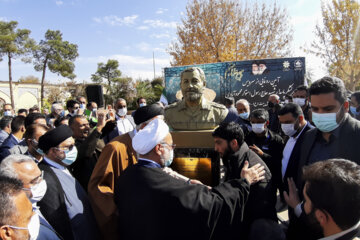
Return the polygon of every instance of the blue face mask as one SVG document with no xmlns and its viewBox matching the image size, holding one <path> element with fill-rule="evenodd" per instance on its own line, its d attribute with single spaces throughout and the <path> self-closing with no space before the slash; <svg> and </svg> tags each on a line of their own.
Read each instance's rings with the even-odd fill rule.
<svg viewBox="0 0 360 240">
<path fill-rule="evenodd" d="M 330 132 L 336 129 L 339 125 L 336 120 L 337 114 L 341 109 L 341 107 L 337 113 L 324 113 L 320 114 L 318 113 L 312 112 L 312 120 L 317 128 L 322 132 Z"/>
<path fill-rule="evenodd" d="M 43 150 L 41 150 L 38 146 L 38 142 L 34 139 L 32 139 L 31 142 L 32 142 L 32 146 L 38 154 L 42 155 L 43 157 L 44 153 Z"/>
<path fill-rule="evenodd" d="M 83 104 L 81 103 L 79 107 L 81 108 L 79 109 L 85 109 L 85 104 Z"/>
<path fill-rule="evenodd" d="M 174 151 L 172 148 L 171 150 L 166 147 L 165 146 L 165 151 L 167 151 L 167 153 L 161 156 L 162 159 L 164 163 L 164 167 L 169 167 L 173 161 L 174 155 Z"/>
<path fill-rule="evenodd" d="M 39 154 L 43 156 L 44 154 L 45 156 L 45 154 L 42 149 L 38 148 L 36 148 L 36 152 Z"/>
<path fill-rule="evenodd" d="M 247 118 L 248 120 L 249 114 L 248 112 L 243 112 L 245 113 L 240 113 L 239 115 L 241 118 L 246 120 Z"/>
<path fill-rule="evenodd" d="M 169 150 L 170 152 L 169 160 L 168 158 L 165 162 L 165 167 L 168 167 L 172 164 L 174 156 L 174 151 L 173 150 Z"/>
<path fill-rule="evenodd" d="M 359 115 L 360 113 L 360 111 L 359 113 L 356 109 L 356 107 L 350 106 L 350 111 L 355 117 L 355 115 Z"/>
<path fill-rule="evenodd" d="M 60 114 L 60 117 L 64 117 L 65 115 L 65 111 L 63 109 Z"/>
<path fill-rule="evenodd" d="M 75 162 L 75 161 L 77 157 L 78 152 L 76 147 L 74 146 L 71 151 L 69 150 L 64 151 L 65 155 L 65 157 L 62 161 L 64 164 L 68 166 Z"/>
</svg>

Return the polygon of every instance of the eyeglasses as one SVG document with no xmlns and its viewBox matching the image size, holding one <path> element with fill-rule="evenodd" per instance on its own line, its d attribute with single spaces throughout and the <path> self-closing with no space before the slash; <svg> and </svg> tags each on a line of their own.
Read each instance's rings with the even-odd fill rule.
<svg viewBox="0 0 360 240">
<path fill-rule="evenodd" d="M 169 146 L 171 149 L 175 149 L 176 145 L 177 144 L 170 144 L 164 142 L 160 143 L 160 144 Z"/>
<path fill-rule="evenodd" d="M 74 147 L 74 145 L 72 145 L 68 147 L 55 147 L 55 149 L 63 151 L 71 151 Z"/>
<path fill-rule="evenodd" d="M 44 173 L 44 171 L 41 171 L 41 174 L 37 177 L 30 181 L 29 184 L 34 185 L 36 185 L 40 183 L 44 178 L 43 179 Z M 31 188 L 22 188 L 23 190 L 28 191 L 30 192 L 31 190 Z"/>
</svg>

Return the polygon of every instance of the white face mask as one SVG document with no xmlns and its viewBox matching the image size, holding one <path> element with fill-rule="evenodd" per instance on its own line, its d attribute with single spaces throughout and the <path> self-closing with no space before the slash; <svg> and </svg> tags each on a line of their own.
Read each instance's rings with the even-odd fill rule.
<svg viewBox="0 0 360 240">
<path fill-rule="evenodd" d="M 26 229 L 25 227 L 20 227 L 9 225 L 8 226 L 14 229 L 27 230 L 28 230 L 29 234 L 29 240 L 36 240 L 39 234 L 40 226 L 40 221 L 38 213 L 35 212 L 33 216 L 32 216 L 28 225 Z"/>
<path fill-rule="evenodd" d="M 252 129 L 253 132 L 259 134 L 264 132 L 265 131 L 265 127 L 264 124 L 266 123 L 257 123 L 255 124 L 251 123 Z"/>
<path fill-rule="evenodd" d="M 76 111 L 75 109 L 73 113 L 68 113 L 72 116 L 78 115 L 79 109 L 76 109 Z"/>
<path fill-rule="evenodd" d="M 282 131 L 288 136 L 291 137 L 297 132 L 297 129 L 294 129 L 294 124 L 281 124 Z"/>
<path fill-rule="evenodd" d="M 302 98 L 293 98 L 293 103 L 297 104 L 302 107 L 303 106 L 305 105 L 306 99 Z"/>
<path fill-rule="evenodd" d="M 122 117 L 126 115 L 127 113 L 127 108 L 122 108 L 117 110 L 117 114 Z"/>
<path fill-rule="evenodd" d="M 45 180 L 43 179 L 41 182 L 31 187 L 30 190 L 32 194 L 32 197 L 30 199 L 31 203 L 36 203 L 40 201 L 41 201 L 45 194 L 47 189 L 47 185 Z"/>
<path fill-rule="evenodd" d="M 11 110 L 8 110 L 4 112 L 4 116 L 12 116 L 12 114 Z"/>
<path fill-rule="evenodd" d="M 35 213 L 32 217 L 28 225 L 28 229 L 30 237 L 30 240 L 36 240 L 38 236 L 40 228 L 40 221 L 39 216 L 35 211 Z"/>
<path fill-rule="evenodd" d="M 141 103 L 140 102 L 139 107 L 143 107 L 146 106 L 146 103 Z"/>
</svg>

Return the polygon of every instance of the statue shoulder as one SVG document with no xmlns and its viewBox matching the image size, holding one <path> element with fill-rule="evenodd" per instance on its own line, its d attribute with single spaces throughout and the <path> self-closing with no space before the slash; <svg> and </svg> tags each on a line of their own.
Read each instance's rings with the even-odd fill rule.
<svg viewBox="0 0 360 240">
<path fill-rule="evenodd" d="M 209 105 L 212 110 L 212 112 L 216 115 L 220 122 L 224 120 L 228 114 L 228 109 L 223 105 L 218 103 L 212 102 L 208 102 Z"/>
<path fill-rule="evenodd" d="M 174 117 L 174 113 L 175 114 L 179 111 L 180 103 L 181 102 L 175 102 L 177 103 L 173 103 L 167 106 L 166 106 L 165 110 L 165 114 L 164 114 L 166 119 L 169 118 L 170 118 Z"/>
<path fill-rule="evenodd" d="M 218 103 L 212 102 L 208 102 L 209 105 L 213 108 L 215 108 L 221 110 L 227 110 L 227 108 L 223 105 Z"/>
<path fill-rule="evenodd" d="M 174 103 L 173 103 L 165 107 L 165 111 L 173 109 L 178 107 L 180 102 L 176 102 Z"/>
<path fill-rule="evenodd" d="M 166 106 L 165 109 L 173 108 L 179 105 L 180 102 L 175 102 L 171 104 Z"/>
</svg>

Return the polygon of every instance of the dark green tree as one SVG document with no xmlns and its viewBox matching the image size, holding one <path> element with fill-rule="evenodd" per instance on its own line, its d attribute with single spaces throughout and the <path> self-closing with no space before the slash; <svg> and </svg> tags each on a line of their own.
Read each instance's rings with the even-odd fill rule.
<svg viewBox="0 0 360 240">
<path fill-rule="evenodd" d="M 155 96 L 156 101 L 158 101 L 160 98 L 164 88 L 164 79 L 162 77 L 158 77 L 154 79 L 151 81 L 152 89 L 153 87 L 153 92 Z"/>
<path fill-rule="evenodd" d="M 114 83 L 112 88 L 111 91 L 112 100 L 114 100 L 118 98 L 124 98 L 127 102 L 129 105 L 136 96 L 135 89 L 133 85 L 133 81 L 132 78 L 128 77 L 121 77 L 119 78 L 114 79 Z"/>
<path fill-rule="evenodd" d="M 99 84 L 105 84 L 106 88 L 106 95 L 104 96 L 107 103 L 112 103 L 115 99 L 120 98 L 124 98 L 129 104 L 135 96 L 135 90 L 133 84 L 132 78 L 122 76 L 122 72 L 118 69 L 119 65 L 118 61 L 113 59 L 109 59 L 106 63 L 98 63 L 98 67 L 96 73 L 91 76 L 93 82 Z"/>
<path fill-rule="evenodd" d="M 136 94 L 136 98 L 141 97 L 145 98 L 146 99 L 148 104 L 151 104 L 155 102 L 155 96 L 151 82 L 148 80 L 137 80 L 135 84 Z"/>
<path fill-rule="evenodd" d="M 35 45 L 35 41 L 29 37 L 31 31 L 27 29 L 17 29 L 18 22 L 14 21 L 6 22 L 0 20 L 0 62 L 5 55 L 8 59 L 9 79 L 10 94 L 11 102 L 12 107 L 15 108 L 14 103 L 13 91 L 12 84 L 12 60 L 20 56 L 24 56 L 21 60 L 25 62 L 29 62 L 29 59 L 25 57 L 32 50 Z"/>
<path fill-rule="evenodd" d="M 118 71 L 119 64 L 117 60 L 110 59 L 105 63 L 98 63 L 98 67 L 96 73 L 91 75 L 92 81 L 96 83 L 101 84 L 105 81 L 107 81 L 106 88 L 106 92 L 108 95 L 111 91 L 111 88 L 114 83 L 120 78 L 122 73 L 119 69 Z"/>
<path fill-rule="evenodd" d="M 62 39 L 62 33 L 59 31 L 48 30 L 45 34 L 45 40 L 41 40 L 39 44 L 36 47 L 33 52 L 34 62 L 34 67 L 36 71 L 42 71 L 41 88 L 41 107 L 43 106 L 44 92 L 44 85 L 46 70 L 48 69 L 52 72 L 62 76 L 73 80 L 76 76 L 74 72 L 75 67 L 74 62 L 78 55 L 78 46 Z"/>
</svg>

